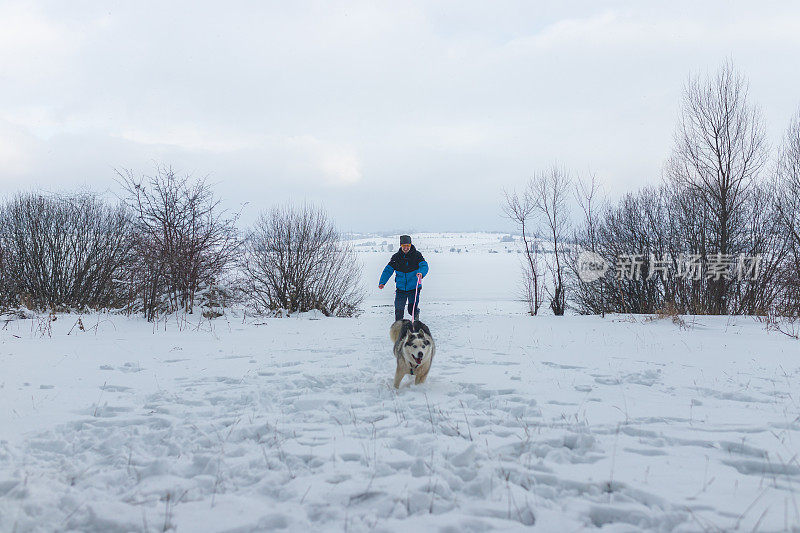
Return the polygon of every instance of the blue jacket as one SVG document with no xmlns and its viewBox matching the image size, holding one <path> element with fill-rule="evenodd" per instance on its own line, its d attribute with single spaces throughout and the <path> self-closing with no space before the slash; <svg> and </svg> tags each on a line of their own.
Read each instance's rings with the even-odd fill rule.
<svg viewBox="0 0 800 533">
<path fill-rule="evenodd" d="M 419 251 L 412 245 L 408 253 L 404 253 L 400 250 L 394 254 L 382 272 L 379 282 L 380 285 L 385 285 L 393 273 L 395 273 L 395 280 L 398 291 L 415 291 L 417 283 L 417 273 L 421 273 L 423 277 L 428 273 L 428 265 Z"/>
</svg>

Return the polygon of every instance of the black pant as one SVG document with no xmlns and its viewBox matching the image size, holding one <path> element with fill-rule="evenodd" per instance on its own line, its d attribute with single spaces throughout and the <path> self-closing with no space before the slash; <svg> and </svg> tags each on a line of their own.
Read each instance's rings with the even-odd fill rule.
<svg viewBox="0 0 800 533">
<path fill-rule="evenodd" d="M 413 319 L 418 321 L 420 311 L 419 304 L 419 300 L 421 293 L 421 288 L 417 291 L 413 290 L 407 291 L 403 291 L 397 290 L 394 303 L 395 309 L 395 320 L 402 320 L 404 316 L 404 309 L 407 301 L 407 306 L 409 314 L 414 313 Z M 415 291 L 416 293 L 416 302 L 415 299 Z"/>
</svg>

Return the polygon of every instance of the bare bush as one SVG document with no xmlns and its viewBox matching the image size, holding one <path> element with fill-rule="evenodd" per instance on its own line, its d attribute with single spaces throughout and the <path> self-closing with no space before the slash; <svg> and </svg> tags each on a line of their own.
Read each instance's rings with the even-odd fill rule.
<svg viewBox="0 0 800 533">
<path fill-rule="evenodd" d="M 784 141 L 780 149 L 775 187 L 777 191 L 776 208 L 778 213 L 779 231 L 786 237 L 787 253 L 786 260 L 781 266 L 779 276 L 781 283 L 781 291 L 779 295 L 779 309 L 782 314 L 795 317 L 800 315 L 800 110 L 798 110 L 792 119 L 784 137 Z"/>
<path fill-rule="evenodd" d="M 324 211 L 308 205 L 298 208 L 293 206 L 277 207 L 261 216 L 247 237 L 241 266 L 246 276 L 246 290 L 258 312 L 273 312 L 281 309 L 291 312 L 321 311 L 325 316 L 355 316 L 365 296 L 360 285 L 361 267 L 354 252 L 342 241 L 338 232 Z"/>
<path fill-rule="evenodd" d="M 611 269 L 606 275 L 589 282 L 577 281 L 575 305 L 580 313 L 594 314 L 604 312 L 631 313 L 653 313 L 663 306 L 668 293 L 665 271 L 666 267 L 672 268 L 671 264 L 663 265 L 664 257 L 669 257 L 666 231 L 669 223 L 665 213 L 663 189 L 646 188 L 636 193 L 629 193 L 616 205 L 607 209 L 593 221 L 584 221 L 584 225 L 578 234 L 576 243 L 583 250 L 589 250 L 600 256 Z M 594 226 L 593 232 L 586 228 L 589 223 Z"/>
<path fill-rule="evenodd" d="M 133 229 L 136 264 L 129 274 L 130 288 L 148 320 L 153 320 L 159 311 L 172 312 L 176 311 L 193 312 L 195 297 L 201 288 L 212 286 L 232 263 L 240 244 L 236 227 L 237 214 L 230 214 L 221 208 L 219 200 L 214 197 L 211 187 L 204 179 L 195 179 L 190 176 L 179 177 L 170 167 L 159 167 L 154 175 L 137 178 L 129 171 L 118 171 L 119 180 L 127 194 L 125 201 L 133 214 Z"/>
<path fill-rule="evenodd" d="M 117 307 L 124 303 L 125 295 L 118 279 L 130 263 L 132 247 L 129 218 L 123 206 L 110 207 L 91 194 L 63 196 L 26 193 L 15 196 L 0 208 L 0 282 L 3 294 L 2 299 L 7 305 L 24 305 L 32 309 L 95 308 Z"/>
<path fill-rule="evenodd" d="M 692 191 L 678 192 L 670 187 L 664 186 L 657 189 L 648 188 L 626 195 L 618 204 L 607 209 L 597 223 L 593 249 L 610 267 L 609 274 L 591 282 L 577 281 L 575 305 L 579 312 L 595 314 L 605 311 L 623 313 L 657 313 L 659 309 L 671 308 L 682 314 L 713 314 L 715 293 L 709 289 L 711 273 L 701 259 L 709 246 L 707 228 L 701 223 L 706 215 Z M 753 189 L 753 209 L 745 222 L 749 238 L 743 242 L 740 255 L 730 254 L 729 270 L 720 276 L 728 283 L 726 299 L 729 314 L 761 314 L 772 306 L 778 292 L 777 273 L 783 254 L 782 237 L 776 226 L 776 218 L 769 204 L 769 194 L 758 185 Z M 750 277 L 737 274 L 742 256 L 752 258 L 759 257 L 757 275 Z M 583 229 L 575 241 L 582 249 L 592 249 L 587 230 Z"/>
<path fill-rule="evenodd" d="M 14 278 L 10 275 L 8 262 L 10 261 L 10 251 L 7 239 L 7 230 L 4 225 L 0 235 L 0 311 L 19 306 L 20 305 L 15 287 Z"/>
</svg>

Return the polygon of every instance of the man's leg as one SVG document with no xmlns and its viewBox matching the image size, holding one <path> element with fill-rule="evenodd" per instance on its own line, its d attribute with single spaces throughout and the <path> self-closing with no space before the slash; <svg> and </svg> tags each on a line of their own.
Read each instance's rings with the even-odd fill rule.
<svg viewBox="0 0 800 533">
<path fill-rule="evenodd" d="M 396 292 L 394 305 L 395 309 L 395 320 L 397 321 L 403 319 L 405 305 L 407 296 L 402 292 L 398 290 Z"/>
<path fill-rule="evenodd" d="M 412 315 L 412 320 L 416 321 L 419 320 L 420 309 L 419 304 L 419 300 L 421 296 L 421 288 L 416 293 L 416 300 L 415 297 L 414 292 L 410 292 L 408 300 L 408 310 L 410 315 Z"/>
</svg>

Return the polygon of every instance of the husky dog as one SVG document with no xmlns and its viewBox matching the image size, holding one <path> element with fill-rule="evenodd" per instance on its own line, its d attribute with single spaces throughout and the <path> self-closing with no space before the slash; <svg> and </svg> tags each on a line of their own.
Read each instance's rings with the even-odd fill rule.
<svg viewBox="0 0 800 533">
<path fill-rule="evenodd" d="M 435 344 L 428 327 L 420 321 L 412 322 L 408 319 L 395 321 L 390 328 L 390 338 L 394 345 L 393 351 L 397 361 L 397 366 L 394 381 L 394 387 L 398 389 L 403 377 L 407 374 L 415 375 L 415 384 L 424 383 L 430 368 L 435 352 Z"/>
</svg>

